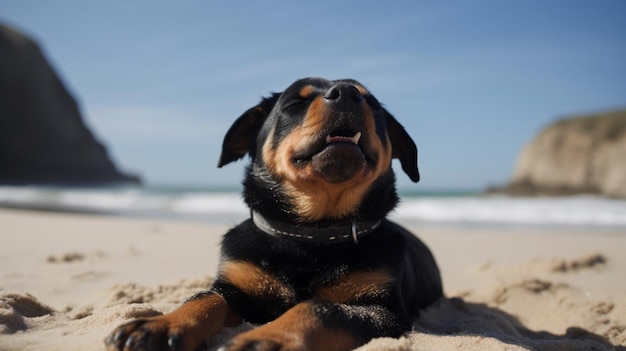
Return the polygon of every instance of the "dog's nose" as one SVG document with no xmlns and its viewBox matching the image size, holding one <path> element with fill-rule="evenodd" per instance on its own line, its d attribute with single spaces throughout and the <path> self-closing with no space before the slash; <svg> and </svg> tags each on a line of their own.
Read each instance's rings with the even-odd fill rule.
<svg viewBox="0 0 626 351">
<path fill-rule="evenodd" d="M 362 100 L 363 98 L 359 90 L 353 85 L 345 83 L 339 83 L 334 85 L 327 90 L 324 95 L 325 102 L 327 103 L 336 105 L 346 110 L 354 109 Z"/>
</svg>

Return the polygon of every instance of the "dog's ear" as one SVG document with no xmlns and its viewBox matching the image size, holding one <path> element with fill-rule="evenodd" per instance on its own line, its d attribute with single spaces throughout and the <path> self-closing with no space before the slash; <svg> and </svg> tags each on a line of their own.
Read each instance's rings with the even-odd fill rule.
<svg viewBox="0 0 626 351">
<path fill-rule="evenodd" d="M 404 128 L 389 112 L 385 110 L 386 118 L 387 131 L 392 147 L 392 157 L 400 160 L 402 168 L 412 181 L 417 183 L 419 181 L 420 177 L 418 169 L 418 153 L 416 145 Z"/>
<path fill-rule="evenodd" d="M 221 155 L 218 162 L 218 168 L 243 157 L 247 153 L 254 154 L 256 147 L 256 141 L 258 133 L 277 100 L 280 94 L 275 92 L 271 97 L 263 99 L 260 104 L 247 110 L 236 120 L 227 132 L 224 138 Z"/>
</svg>

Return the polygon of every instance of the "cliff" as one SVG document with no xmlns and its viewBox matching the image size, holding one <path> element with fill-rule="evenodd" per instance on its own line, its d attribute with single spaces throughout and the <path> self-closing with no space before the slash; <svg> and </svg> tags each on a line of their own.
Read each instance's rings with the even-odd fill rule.
<svg viewBox="0 0 626 351">
<path fill-rule="evenodd" d="M 499 191 L 514 195 L 557 195 L 587 193 L 619 198 L 626 198 L 626 109 L 602 114 L 574 117 L 558 121 L 544 129 L 523 150 L 518 160 L 511 183 Z"/>
<path fill-rule="evenodd" d="M 109 157 L 104 146 L 96 140 L 83 121 L 77 103 L 67 90 L 34 41 L 14 30 L 0 23 L 0 184 L 49 184 L 98 185 L 104 183 L 138 183 L 139 179 L 135 176 L 123 174 L 118 170 Z"/>
</svg>

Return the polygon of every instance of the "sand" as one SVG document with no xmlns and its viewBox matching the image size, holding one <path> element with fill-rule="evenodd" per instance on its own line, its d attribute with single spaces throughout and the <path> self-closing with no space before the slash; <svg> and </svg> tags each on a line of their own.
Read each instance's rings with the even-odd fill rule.
<svg viewBox="0 0 626 351">
<path fill-rule="evenodd" d="M 603 230 L 584 228 L 571 229 L 414 226 L 410 228 L 431 247 L 440 266 L 447 297 L 425 311 L 414 324 L 414 330 L 399 339 L 374 339 L 360 350 L 626 350 L 626 234 L 623 229 Z M 190 295 L 209 286 L 216 270 L 220 237 L 233 223 L 214 224 L 90 215 L 0 209 L 0 350 L 103 350 L 102 340 L 117 325 L 131 318 L 154 315 L 171 311 Z M 214 349 L 231 336 L 253 326 L 243 325 L 215 337 L 210 348 Z"/>
</svg>

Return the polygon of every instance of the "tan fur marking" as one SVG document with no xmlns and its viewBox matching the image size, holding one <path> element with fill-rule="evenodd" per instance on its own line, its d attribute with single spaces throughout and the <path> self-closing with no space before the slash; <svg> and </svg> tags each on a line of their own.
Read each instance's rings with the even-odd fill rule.
<svg viewBox="0 0 626 351">
<path fill-rule="evenodd" d="M 224 299 L 217 294 L 211 294 L 204 297 L 189 301 L 180 306 L 178 309 L 167 315 L 170 320 L 177 320 L 173 324 L 180 324 L 187 323 L 196 318 L 204 321 L 201 327 L 213 334 L 221 330 L 224 326 L 231 327 L 237 325 L 241 322 L 241 318 L 233 311 L 229 307 Z M 212 316 L 206 319 L 207 314 Z"/>
<path fill-rule="evenodd" d="M 337 328 L 330 328 L 323 325 L 313 310 L 313 305 L 307 301 L 294 306 L 277 319 L 269 323 L 252 330 L 239 335 L 232 340 L 231 345 L 237 350 L 246 348 L 246 346 L 260 340 L 271 341 L 281 346 L 280 350 L 319 350 L 336 351 L 349 350 L 353 349 L 359 345 L 353 336 L 347 331 Z"/>
<path fill-rule="evenodd" d="M 317 96 L 311 103 L 305 117 L 303 125 L 303 129 L 307 131 L 311 136 L 319 135 L 319 131 L 323 128 L 326 123 L 331 112 L 329 109 L 322 96 Z"/>
<path fill-rule="evenodd" d="M 262 158 L 265 165 L 269 168 L 272 173 L 276 174 L 274 162 L 275 162 L 275 151 L 272 147 L 275 130 L 275 126 L 270 132 L 262 147 Z"/>
<path fill-rule="evenodd" d="M 299 92 L 300 97 L 307 99 L 315 90 L 315 88 L 311 85 L 307 85 L 303 87 L 302 87 Z"/>
<path fill-rule="evenodd" d="M 251 296 L 261 298 L 274 298 L 286 300 L 292 300 L 296 297 L 294 291 L 281 280 L 265 271 L 260 267 L 252 263 L 244 261 L 226 261 L 221 264 L 220 269 L 220 276 L 226 281 L 240 289 L 245 293 Z"/>
<path fill-rule="evenodd" d="M 314 296 L 330 302 L 341 303 L 348 303 L 366 299 L 370 297 L 380 296 L 388 291 L 390 285 L 396 279 L 389 272 L 382 270 L 381 271 L 365 272 L 354 272 L 338 279 L 336 283 L 318 290 Z"/>
</svg>

